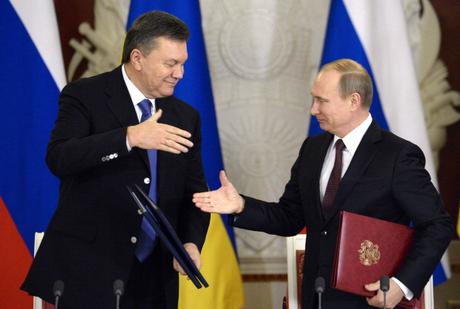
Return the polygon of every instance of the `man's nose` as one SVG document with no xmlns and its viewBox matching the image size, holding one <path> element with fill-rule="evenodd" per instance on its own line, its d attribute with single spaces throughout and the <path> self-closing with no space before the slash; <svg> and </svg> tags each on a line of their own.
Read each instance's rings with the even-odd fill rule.
<svg viewBox="0 0 460 309">
<path fill-rule="evenodd" d="M 173 71 L 173 77 L 177 79 L 182 79 L 184 75 L 184 68 L 185 67 L 181 66 L 177 68 Z"/>
<path fill-rule="evenodd" d="M 310 109 L 310 111 L 311 115 L 315 116 L 319 114 L 318 108 L 316 103 L 314 102 L 312 102 Z"/>
</svg>

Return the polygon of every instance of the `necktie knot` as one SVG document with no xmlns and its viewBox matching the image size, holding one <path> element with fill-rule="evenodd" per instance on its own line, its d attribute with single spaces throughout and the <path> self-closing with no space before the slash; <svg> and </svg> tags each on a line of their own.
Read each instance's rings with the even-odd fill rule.
<svg viewBox="0 0 460 309">
<path fill-rule="evenodd" d="M 335 146 L 336 152 L 340 152 L 344 150 L 345 148 L 345 144 L 344 144 L 342 139 L 338 139 L 335 144 Z"/>
<path fill-rule="evenodd" d="M 142 112 L 141 121 L 142 122 L 151 117 L 152 113 L 151 111 L 152 107 L 152 104 L 150 100 L 146 99 L 143 99 L 138 105 Z"/>
</svg>

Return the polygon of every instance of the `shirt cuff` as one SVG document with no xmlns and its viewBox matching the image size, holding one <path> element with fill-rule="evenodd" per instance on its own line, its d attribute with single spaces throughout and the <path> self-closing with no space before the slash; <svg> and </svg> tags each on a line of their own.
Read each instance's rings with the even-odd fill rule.
<svg viewBox="0 0 460 309">
<path fill-rule="evenodd" d="M 394 277 L 390 278 L 395 281 L 398 286 L 400 287 L 403 292 L 406 299 L 410 301 L 414 296 L 413 292 L 406 287 L 403 283 L 396 278 Z"/>
<path fill-rule="evenodd" d="M 128 136 L 126 136 L 126 144 L 128 152 L 130 152 L 132 148 L 129 144 L 128 140 Z"/>
</svg>

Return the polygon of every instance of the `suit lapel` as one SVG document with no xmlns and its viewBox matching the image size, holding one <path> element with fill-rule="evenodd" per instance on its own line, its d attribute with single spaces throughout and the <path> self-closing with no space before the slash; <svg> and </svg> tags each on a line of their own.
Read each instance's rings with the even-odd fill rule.
<svg viewBox="0 0 460 309">
<path fill-rule="evenodd" d="M 326 219 L 326 224 L 332 219 L 345 203 L 346 199 L 350 196 L 352 190 L 357 182 L 361 177 L 370 163 L 373 159 L 378 149 L 376 144 L 381 138 L 381 128 L 373 121 L 371 125 L 364 135 L 348 168 L 340 183 L 338 191 L 329 216 Z"/>
<path fill-rule="evenodd" d="M 171 156 L 177 156 L 179 155 L 169 153 L 164 151 L 157 151 L 157 183 L 159 202 L 161 198 L 161 192 L 160 188 L 164 188 L 163 187 L 164 182 L 171 178 L 167 171 L 170 171 L 170 166 L 166 163 L 171 161 Z M 174 104 L 174 100 L 172 96 L 170 97 L 156 99 L 155 105 L 157 112 L 160 108 L 162 111 L 162 115 L 158 122 L 174 126 L 178 126 L 177 123 L 177 119 L 174 113 L 174 109 L 172 105 Z"/>
<path fill-rule="evenodd" d="M 168 124 L 175 126 L 177 125 L 174 122 L 174 115 L 172 115 L 172 106 L 170 105 L 174 104 L 172 97 L 165 97 L 167 98 L 162 98 L 156 99 L 155 103 L 157 112 L 161 108 L 163 112 L 161 117 L 158 122 Z"/>
<path fill-rule="evenodd" d="M 107 83 L 107 87 L 105 91 L 108 97 L 107 104 L 110 109 L 122 127 L 126 127 L 137 124 L 139 123 L 135 109 L 122 75 L 121 66 L 120 66 L 111 72 Z M 149 163 L 147 151 L 135 148 L 131 151 L 135 151 L 142 159 L 149 169 Z"/>
<path fill-rule="evenodd" d="M 137 116 L 135 111 L 127 88 L 123 80 L 121 71 L 121 67 L 119 67 L 111 72 L 107 84 L 106 93 L 108 97 L 107 105 L 110 109 L 123 127 L 137 124 L 138 122 Z"/>
</svg>

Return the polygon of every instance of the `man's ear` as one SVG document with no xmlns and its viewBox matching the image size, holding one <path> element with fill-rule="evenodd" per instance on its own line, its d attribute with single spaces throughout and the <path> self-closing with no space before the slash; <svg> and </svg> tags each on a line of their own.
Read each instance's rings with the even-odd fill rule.
<svg viewBox="0 0 460 309">
<path fill-rule="evenodd" d="M 351 108 L 352 110 L 356 110 L 362 107 L 362 98 L 360 94 L 356 92 L 355 92 L 350 95 Z"/>
<path fill-rule="evenodd" d="M 140 71 L 142 68 L 142 61 L 143 55 L 141 51 L 139 49 L 135 48 L 131 51 L 130 56 L 130 62 L 135 69 L 135 70 Z"/>
</svg>

